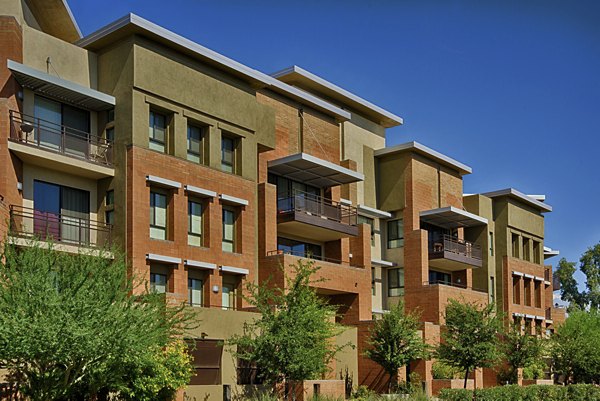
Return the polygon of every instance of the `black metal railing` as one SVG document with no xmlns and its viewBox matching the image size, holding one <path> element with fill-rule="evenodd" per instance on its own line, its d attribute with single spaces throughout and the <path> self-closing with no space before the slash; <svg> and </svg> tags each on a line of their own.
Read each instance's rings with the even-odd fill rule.
<svg viewBox="0 0 600 401">
<path fill-rule="evenodd" d="M 315 255 L 309 252 L 303 252 L 284 250 L 273 250 L 267 252 L 267 256 L 288 255 L 294 256 L 302 258 L 325 262 L 334 264 L 343 265 L 347 267 L 363 268 L 364 266 L 353 263 L 349 261 L 343 261 L 338 259 L 330 258 L 319 255 Z"/>
<path fill-rule="evenodd" d="M 477 244 L 444 234 L 439 237 L 439 238 L 429 241 L 429 253 L 450 252 L 468 257 L 473 259 L 482 260 L 482 252 L 481 247 Z"/>
<path fill-rule="evenodd" d="M 11 123 L 10 130 L 10 140 L 53 152 L 73 157 L 108 166 L 112 166 L 113 157 L 112 152 L 113 145 L 111 140 L 90 134 L 90 133 L 50 122 L 42 119 L 27 115 L 11 110 L 9 114 Z"/>
<path fill-rule="evenodd" d="M 357 208 L 347 205 L 313 194 L 299 191 L 295 191 L 291 196 L 282 197 L 277 199 L 277 207 L 278 213 L 282 214 L 294 212 L 301 212 L 327 219 L 333 221 L 352 226 L 357 226 Z"/>
<path fill-rule="evenodd" d="M 426 286 L 443 285 L 458 288 L 464 289 L 468 289 L 474 291 L 483 293 L 487 293 L 487 290 L 478 288 L 469 288 L 464 284 L 463 283 L 451 282 L 442 280 L 439 280 L 435 281 L 424 281 L 422 286 Z"/>
<path fill-rule="evenodd" d="M 59 243 L 65 243 L 88 247 L 103 247 L 110 246 L 111 242 L 112 225 L 84 218 L 74 217 L 63 214 L 51 213 L 15 205 L 10 205 L 10 234 L 17 237 L 36 239 L 43 241 L 53 241 Z"/>
</svg>

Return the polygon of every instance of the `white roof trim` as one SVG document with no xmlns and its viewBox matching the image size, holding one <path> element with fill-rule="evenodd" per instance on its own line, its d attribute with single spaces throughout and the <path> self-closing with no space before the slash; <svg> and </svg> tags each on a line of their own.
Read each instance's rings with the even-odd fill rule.
<svg viewBox="0 0 600 401">
<path fill-rule="evenodd" d="M 351 117 L 350 113 L 323 100 L 284 83 L 273 77 L 233 60 L 190 40 L 132 13 L 131 13 L 78 40 L 75 44 L 84 48 L 120 29 L 130 24 L 157 36 L 200 56 L 210 60 L 261 83 L 270 89 L 315 107 L 317 109 L 334 115 L 348 121 Z"/>
<path fill-rule="evenodd" d="M 216 197 L 217 193 L 213 191 L 198 187 L 191 185 L 185 185 L 184 188 L 186 191 L 195 195 L 203 197 L 209 197 L 213 198 Z"/>
<path fill-rule="evenodd" d="M 544 246 L 543 249 L 545 258 L 549 258 L 554 256 L 558 256 L 560 254 L 560 250 L 556 250 L 546 246 Z"/>
<path fill-rule="evenodd" d="M 415 150 L 427 155 L 434 159 L 455 169 L 463 174 L 468 174 L 472 173 L 472 168 L 462 163 L 415 141 L 384 148 L 374 151 L 375 158 L 407 150 Z"/>
<path fill-rule="evenodd" d="M 379 259 L 372 258 L 371 261 L 371 263 L 378 266 L 387 267 L 392 267 L 396 266 L 396 263 Z"/>
<path fill-rule="evenodd" d="M 179 258 L 167 256 L 156 254 L 149 253 L 147 254 L 146 255 L 146 259 L 152 261 L 169 264 L 179 264 L 181 263 L 181 259 Z"/>
<path fill-rule="evenodd" d="M 488 221 L 487 219 L 469 212 L 452 206 L 447 207 L 422 211 L 419 214 L 421 218 L 426 218 L 425 221 L 432 224 L 446 225 L 454 224 L 457 226 L 462 226 L 467 227 L 479 225 L 487 225 Z M 456 216 L 461 216 L 460 220 L 455 219 Z M 438 217 L 436 222 L 436 215 Z"/>
<path fill-rule="evenodd" d="M 197 268 L 204 269 L 215 270 L 217 267 L 217 265 L 213 263 L 198 261 L 193 260 L 189 259 L 185 259 L 184 261 L 184 265 Z"/>
<path fill-rule="evenodd" d="M 370 207 L 364 205 L 358 204 L 357 206 L 358 212 L 359 214 L 364 215 L 371 217 L 378 218 L 391 218 L 391 213 L 385 211 Z"/>
<path fill-rule="evenodd" d="M 481 194 L 490 198 L 498 197 L 503 196 L 512 196 L 538 209 L 543 212 L 552 212 L 552 207 L 523 193 L 513 188 L 504 189 L 485 193 Z"/>
<path fill-rule="evenodd" d="M 247 269 L 229 266 L 222 265 L 220 268 L 221 271 L 224 272 L 242 275 L 247 275 L 249 274 L 249 270 Z"/>
<path fill-rule="evenodd" d="M 271 74 L 271 76 L 278 78 L 285 76 L 292 73 L 295 73 L 302 76 L 327 89 L 341 95 L 341 97 L 356 103 L 380 115 L 398 125 L 403 124 L 403 119 L 400 117 L 344 89 L 322 78 L 295 65 Z"/>
<path fill-rule="evenodd" d="M 7 62 L 7 67 L 15 76 L 21 85 L 44 94 L 93 110 L 105 110 L 114 107 L 116 103 L 115 97 L 107 94 L 76 83 L 44 72 L 14 61 L 9 59 Z"/>
<path fill-rule="evenodd" d="M 80 38 L 83 36 L 79 26 L 66 0 L 62 0 L 62 2 L 74 26 Z"/>
<path fill-rule="evenodd" d="M 512 271 L 512 275 L 519 276 L 521 277 L 524 276 L 524 273 L 523 273 L 516 271 Z"/>
<path fill-rule="evenodd" d="M 543 202 L 546 200 L 546 195 L 538 194 L 527 194 L 527 196 L 532 198 L 538 201 Z"/>
<path fill-rule="evenodd" d="M 224 194 L 219 194 L 219 198 L 224 202 L 241 206 L 247 206 L 249 203 L 249 201 L 244 199 Z"/>
<path fill-rule="evenodd" d="M 160 185 L 160 186 L 172 188 L 177 189 L 181 188 L 182 184 L 178 182 L 156 176 L 151 175 L 147 175 L 146 178 L 147 182 L 149 182 Z"/>
</svg>

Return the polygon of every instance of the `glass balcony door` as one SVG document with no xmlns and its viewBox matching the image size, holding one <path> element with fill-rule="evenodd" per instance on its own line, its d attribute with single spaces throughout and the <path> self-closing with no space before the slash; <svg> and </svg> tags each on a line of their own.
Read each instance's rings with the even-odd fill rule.
<svg viewBox="0 0 600 401">
<path fill-rule="evenodd" d="M 56 151 L 60 151 L 62 144 L 62 136 L 59 128 L 62 124 L 62 108 L 60 103 L 39 96 L 35 96 L 34 105 L 34 113 L 36 130 L 34 140 L 39 141 L 40 146 L 49 148 Z"/>
</svg>

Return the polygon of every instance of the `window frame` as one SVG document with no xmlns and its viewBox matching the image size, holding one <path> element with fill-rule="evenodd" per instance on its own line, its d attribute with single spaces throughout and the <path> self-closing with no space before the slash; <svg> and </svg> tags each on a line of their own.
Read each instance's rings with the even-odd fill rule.
<svg viewBox="0 0 600 401">
<path fill-rule="evenodd" d="M 238 150 L 239 138 L 231 135 L 226 134 L 222 134 L 221 139 L 221 171 L 232 174 L 238 174 L 237 157 Z M 231 145 L 231 162 L 225 161 L 225 154 L 226 150 L 224 147 L 225 141 L 230 141 Z M 227 168 L 224 167 L 227 166 Z"/>
<path fill-rule="evenodd" d="M 188 277 L 188 303 L 190 306 L 201 307 L 204 305 L 204 296 L 203 292 L 204 288 L 204 284 L 205 280 L 200 278 L 192 277 Z M 200 298 L 199 303 L 193 303 L 192 290 L 193 290 L 192 285 L 193 282 L 199 282 L 200 284 Z"/>
<path fill-rule="evenodd" d="M 150 200 L 149 205 L 150 217 L 149 221 L 150 235 L 149 235 L 151 239 L 160 240 L 168 240 L 168 232 L 169 218 L 168 214 L 169 204 L 169 194 L 165 191 L 159 190 L 161 189 L 151 188 L 150 191 Z M 157 206 L 152 202 L 156 203 L 155 198 L 156 196 L 160 196 L 164 197 L 165 201 L 164 212 L 164 226 L 156 225 L 156 212 Z M 163 230 L 164 234 L 164 238 L 160 238 L 153 236 L 153 229 L 155 233 L 158 230 Z"/>
<path fill-rule="evenodd" d="M 400 248 L 404 247 L 404 226 L 402 217 L 397 219 L 388 220 L 386 225 L 387 229 L 387 249 L 393 249 Z M 395 223 L 397 232 L 395 237 L 392 237 L 393 230 L 391 229 Z"/>
<path fill-rule="evenodd" d="M 150 275 L 149 288 L 150 292 L 154 293 L 165 294 L 169 292 L 169 275 L 164 273 L 152 272 L 151 268 Z M 165 288 L 164 292 L 162 292 L 156 291 L 156 277 L 160 277 L 164 277 L 164 288 Z"/>
<path fill-rule="evenodd" d="M 393 297 L 404 296 L 405 284 L 404 268 L 391 268 L 387 270 L 387 289 L 388 289 L 387 293 L 388 297 Z M 392 278 L 394 276 L 394 272 L 397 275 L 396 278 L 397 283 L 394 286 Z M 402 272 L 402 274 L 399 273 Z"/>
<path fill-rule="evenodd" d="M 188 245 L 193 246 L 202 247 L 204 244 L 204 202 L 198 199 L 194 198 L 188 198 L 188 207 L 187 214 L 188 220 L 187 243 Z M 198 205 L 200 208 L 200 212 L 199 217 L 200 221 L 199 234 L 193 231 L 192 209 L 192 205 Z M 192 242 L 192 238 L 199 238 L 199 243 L 197 244 Z"/>
<path fill-rule="evenodd" d="M 150 110 L 149 117 L 149 149 L 166 154 L 168 153 L 168 116 L 161 112 L 154 110 Z M 156 119 L 157 115 L 163 118 L 164 127 L 163 140 L 157 139 L 156 134 L 157 126 Z M 162 147 L 162 149 L 158 148 Z"/>
<path fill-rule="evenodd" d="M 186 141 L 187 139 L 186 152 L 186 156 L 187 160 L 201 165 L 205 164 L 204 149 L 204 143 L 205 135 L 207 127 L 199 124 L 188 123 L 187 128 Z M 198 138 L 198 146 L 199 148 L 197 152 L 191 149 L 191 135 L 192 130 L 197 130 L 199 135 Z M 193 159 L 194 155 L 198 160 Z"/>
<path fill-rule="evenodd" d="M 237 212 L 236 208 L 223 206 L 222 211 L 222 246 L 221 248 L 223 252 L 237 253 L 237 248 L 236 250 L 237 242 Z M 226 221 L 226 217 L 225 217 L 227 213 L 231 213 L 233 220 L 231 224 L 232 228 L 231 227 L 232 235 L 233 239 L 226 238 Z M 225 244 L 231 244 L 231 250 L 225 248 Z"/>
</svg>

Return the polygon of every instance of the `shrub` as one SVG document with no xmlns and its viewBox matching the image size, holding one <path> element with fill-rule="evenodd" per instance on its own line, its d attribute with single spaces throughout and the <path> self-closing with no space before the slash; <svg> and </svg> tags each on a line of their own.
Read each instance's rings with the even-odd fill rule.
<svg viewBox="0 0 600 401">
<path fill-rule="evenodd" d="M 553 386 L 535 385 L 523 387 L 512 385 L 476 390 L 474 395 L 472 390 L 454 389 L 442 389 L 439 395 L 440 400 L 447 401 L 470 401 L 474 400 L 481 401 L 536 401 L 540 400 L 547 401 L 600 401 L 600 387 L 582 384 L 581 385 L 559 386 Z"/>
<path fill-rule="evenodd" d="M 449 365 L 441 361 L 435 361 L 432 366 L 432 374 L 434 379 L 460 379 L 462 375 L 462 371 L 455 367 Z"/>
<path fill-rule="evenodd" d="M 523 368 L 523 378 L 531 380 L 532 379 L 543 379 L 547 365 L 541 361 L 536 362 L 538 363 L 533 363 Z"/>
</svg>

